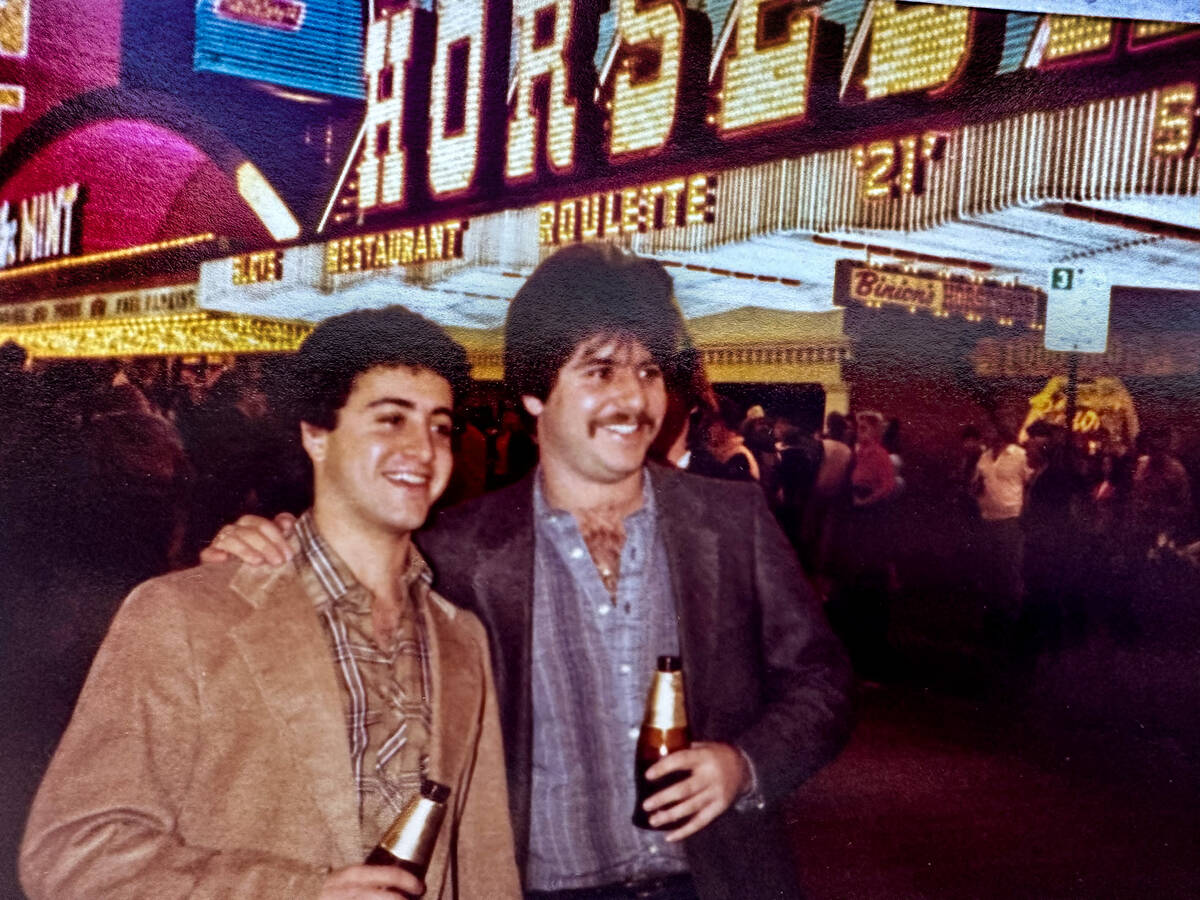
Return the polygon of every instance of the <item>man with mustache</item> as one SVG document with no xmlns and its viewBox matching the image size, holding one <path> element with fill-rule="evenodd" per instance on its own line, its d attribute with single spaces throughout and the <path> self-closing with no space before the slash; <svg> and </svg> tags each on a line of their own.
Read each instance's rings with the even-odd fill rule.
<svg viewBox="0 0 1200 900">
<path fill-rule="evenodd" d="M 757 485 L 714 481 L 645 462 L 668 405 L 665 377 L 688 351 L 688 339 L 669 276 L 659 263 L 593 244 L 564 249 L 542 263 L 512 300 L 505 329 L 505 380 L 536 421 L 541 463 L 530 478 L 441 514 L 418 539 L 435 568 L 438 591 L 479 614 L 489 631 L 505 741 L 511 813 L 526 896 L 540 900 L 787 898 L 801 896 L 779 806 L 797 786 L 835 756 L 849 732 L 849 669 L 788 543 L 776 525 Z M 651 780 L 682 771 L 688 776 L 645 802 L 657 832 L 634 828 L 634 748 L 656 656 L 681 654 L 694 744 L 654 765 Z M 244 521 L 223 545 L 255 560 L 281 560 L 278 530 L 261 520 Z"/>
</svg>

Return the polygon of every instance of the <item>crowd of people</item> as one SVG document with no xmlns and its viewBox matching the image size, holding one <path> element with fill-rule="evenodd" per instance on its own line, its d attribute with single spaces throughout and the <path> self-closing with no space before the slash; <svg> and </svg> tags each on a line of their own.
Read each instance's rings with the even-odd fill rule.
<svg viewBox="0 0 1200 900">
<path fill-rule="evenodd" d="M 980 598 L 985 636 L 1017 652 L 1057 650 L 1095 626 L 1106 627 L 1118 640 L 1136 639 L 1139 627 L 1131 606 L 1139 593 L 1152 593 L 1163 555 L 1187 547 L 1197 536 L 1190 476 L 1172 449 L 1171 430 L 1155 426 L 1141 431 L 1134 443 L 1070 440 L 1064 429 L 1040 420 L 1027 425 L 1023 440 L 999 423 L 990 420 L 983 429 L 970 424 L 961 430 L 962 452 L 955 485 L 966 526 L 967 569 L 972 575 L 971 591 Z"/>
</svg>

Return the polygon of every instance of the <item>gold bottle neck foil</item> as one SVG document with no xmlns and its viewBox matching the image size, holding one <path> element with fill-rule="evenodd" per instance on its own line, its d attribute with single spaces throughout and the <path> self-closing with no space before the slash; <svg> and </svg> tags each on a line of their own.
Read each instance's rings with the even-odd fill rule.
<svg viewBox="0 0 1200 900">
<path fill-rule="evenodd" d="M 665 730 L 688 727 L 684 701 L 683 675 L 681 671 L 664 672 L 655 671 L 647 702 L 645 725 L 658 729 Z"/>
<path fill-rule="evenodd" d="M 424 866 L 429 862 L 446 809 L 445 805 L 418 795 L 411 799 L 380 840 L 379 844 L 396 858 Z"/>
</svg>

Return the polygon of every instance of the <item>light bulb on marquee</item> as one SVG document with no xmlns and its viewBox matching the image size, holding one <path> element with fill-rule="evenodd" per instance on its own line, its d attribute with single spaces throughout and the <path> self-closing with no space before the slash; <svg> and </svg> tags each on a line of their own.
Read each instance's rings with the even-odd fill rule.
<svg viewBox="0 0 1200 900">
<path fill-rule="evenodd" d="M 1048 61 L 1099 51 L 1111 45 L 1113 38 L 1113 21 L 1109 19 L 1083 16 L 1048 15 L 1049 34 L 1043 58 Z"/>
<path fill-rule="evenodd" d="M 518 54 L 515 69 L 515 82 L 512 86 L 513 110 L 509 120 L 505 175 L 511 183 L 535 175 L 538 117 L 533 107 L 534 84 L 541 78 L 549 78 L 549 89 L 546 128 L 549 163 L 557 171 L 567 171 L 573 167 L 576 135 L 576 101 L 569 97 L 569 76 L 566 43 L 575 30 L 575 0 L 558 0 L 548 6 L 544 0 L 513 0 L 513 31 Z"/>
<path fill-rule="evenodd" d="M 661 0 L 643 8 L 634 0 L 619 0 L 617 11 L 617 32 L 614 39 L 631 54 L 658 52 L 657 74 L 652 77 L 639 73 L 633 65 L 635 56 L 625 56 L 615 75 L 610 120 L 610 157 L 617 158 L 626 154 L 653 151 L 663 146 L 670 135 L 676 116 L 683 48 L 684 11 L 679 0 Z"/>
<path fill-rule="evenodd" d="M 798 3 L 787 17 L 787 33 L 767 44 L 762 33 L 763 17 L 768 7 L 779 7 L 777 0 L 748 0 L 738 7 L 735 52 L 725 58 L 723 69 L 723 88 L 716 123 L 723 134 L 761 125 L 800 120 L 805 115 L 810 76 L 816 8 L 800 9 Z"/>
<path fill-rule="evenodd" d="M 416 16 L 423 14 L 410 8 L 404 8 L 370 23 L 367 33 L 364 67 L 367 75 L 367 101 L 364 119 L 364 143 L 358 168 L 358 203 L 360 211 L 401 203 L 405 194 L 406 160 L 402 130 L 403 107 L 407 93 L 407 65 L 412 55 Z M 391 92 L 380 91 L 380 82 L 386 78 L 391 80 Z M 379 136 L 386 134 L 387 146 L 379 146 Z"/>
<path fill-rule="evenodd" d="M 1173 158 L 1182 157 L 1187 153 L 1193 142 L 1197 112 L 1197 86 L 1193 83 L 1186 83 L 1164 88 L 1157 96 L 1152 137 L 1152 149 L 1156 155 Z"/>
<path fill-rule="evenodd" d="M 438 5 L 436 42 L 430 103 L 429 174 L 430 188 L 435 197 L 461 193 L 471 188 L 477 169 L 481 119 L 486 4 L 475 0 L 444 0 Z"/>
<path fill-rule="evenodd" d="M 950 83 L 959 72 L 967 56 L 973 12 L 970 8 L 918 4 L 900 10 L 895 2 L 880 0 L 872 5 L 871 40 L 868 70 L 864 83 L 867 99 L 914 91 L 938 88 Z"/>
</svg>

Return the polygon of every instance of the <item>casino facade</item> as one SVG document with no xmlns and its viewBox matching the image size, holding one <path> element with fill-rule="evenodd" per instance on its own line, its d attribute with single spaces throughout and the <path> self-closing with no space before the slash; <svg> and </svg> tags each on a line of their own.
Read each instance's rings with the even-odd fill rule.
<svg viewBox="0 0 1200 900">
<path fill-rule="evenodd" d="M 500 330 L 509 299 L 540 259 L 567 243 L 605 240 L 661 261 L 674 276 L 678 298 L 712 379 L 735 393 L 768 386 L 821 410 L 883 406 L 941 442 L 956 424 L 995 410 L 1063 416 L 1060 379 L 1074 366 L 1080 386 L 1075 428 L 1135 433 L 1140 419 L 1183 420 L 1200 375 L 1200 284 L 1194 259 L 1200 228 L 1197 92 L 1200 87 L 1200 27 L 1181 23 L 1021 13 L 876 0 L 663 2 L 542 0 L 361 3 L 215 0 L 182 8 L 180 25 L 139 34 L 145 3 L 101 3 L 96 22 L 80 23 L 60 0 L 25 0 L 5 5 L 1 135 L 0 194 L 9 223 L 0 272 L 0 337 L 22 341 L 35 356 L 232 356 L 293 348 L 315 320 L 352 308 L 401 302 L 443 324 L 470 349 L 478 378 L 501 378 Z M 1108 312 L 1099 345 L 1077 354 L 1057 349 L 1058 281 L 1075 276 Z M 47 99 L 38 73 L 99 31 L 116 41 Z M 25 9 L 25 57 L 15 49 L 12 9 Z"/>
</svg>

